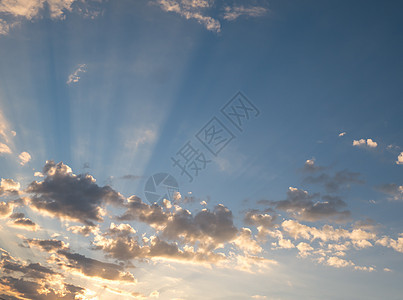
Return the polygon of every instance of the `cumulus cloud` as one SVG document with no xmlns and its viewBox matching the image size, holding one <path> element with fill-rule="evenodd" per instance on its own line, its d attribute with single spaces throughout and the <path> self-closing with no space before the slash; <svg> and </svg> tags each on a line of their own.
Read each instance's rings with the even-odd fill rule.
<svg viewBox="0 0 403 300">
<path fill-rule="evenodd" d="M 28 263 L 19 260 L 13 257 L 5 250 L 0 248 L 0 268 L 1 272 L 0 283 L 1 297 L 8 299 L 32 299 L 45 300 L 49 299 L 53 300 L 60 299 L 70 300 L 75 299 L 81 299 L 86 289 L 65 282 L 62 274 L 54 270 L 50 267 L 37 263 L 32 262 Z"/>
<path fill-rule="evenodd" d="M 20 165 L 22 165 L 22 166 L 29 162 L 31 159 L 31 155 L 27 152 L 23 152 L 18 156 L 20 161 Z"/>
<path fill-rule="evenodd" d="M 267 14 L 267 8 L 260 6 L 254 6 L 246 7 L 241 5 L 239 6 L 226 6 L 224 9 L 225 13 L 224 11 L 223 17 L 225 20 L 232 21 L 242 16 L 249 17 L 261 17 Z"/>
<path fill-rule="evenodd" d="M 372 148 L 376 148 L 378 146 L 377 142 L 376 142 L 371 139 L 362 139 L 358 140 L 353 140 L 353 146 L 367 147 Z"/>
<path fill-rule="evenodd" d="M 347 134 L 345 133 L 347 132 L 341 132 L 341 134 L 340 132 L 338 136 L 341 137 Z"/>
<path fill-rule="evenodd" d="M 390 183 L 392 184 L 384 184 L 377 187 L 375 188 L 381 192 L 391 196 L 391 200 L 399 201 L 403 200 L 403 185 L 398 185 L 394 183 Z"/>
<path fill-rule="evenodd" d="M 399 237 L 396 239 L 386 236 L 384 236 L 380 239 L 376 241 L 376 243 L 385 247 L 391 248 L 398 252 L 403 253 L 403 233 L 401 233 Z"/>
<path fill-rule="evenodd" d="M 403 165 L 403 152 L 401 152 L 398 157 L 396 163 L 396 164 L 401 165 Z"/>
<path fill-rule="evenodd" d="M 87 65 L 85 64 L 79 64 L 73 73 L 68 76 L 68 79 L 66 83 L 70 85 L 70 84 L 79 82 L 81 74 L 81 73 L 85 73 L 87 69 Z"/>
<path fill-rule="evenodd" d="M 45 165 L 42 173 L 46 176 L 42 182 L 35 181 L 30 184 L 26 191 L 35 195 L 30 198 L 31 206 L 40 211 L 48 214 L 52 216 L 78 221 L 91 226 L 95 225 L 94 221 L 98 222 L 103 220 L 102 216 L 103 212 L 102 207 L 107 204 L 122 205 L 123 201 L 123 196 L 108 186 L 101 187 L 97 185 L 95 179 L 89 174 L 74 175 L 70 167 L 61 162 L 56 164 L 52 161 L 47 161 Z"/>
<path fill-rule="evenodd" d="M 290 187 L 287 193 L 287 199 L 279 201 L 273 201 L 272 203 L 277 209 L 284 210 L 292 214 L 296 218 L 300 220 L 311 221 L 316 221 L 324 219 L 337 222 L 343 222 L 349 219 L 351 213 L 347 210 L 339 210 L 347 205 L 346 203 L 338 197 L 328 195 L 322 196 L 322 201 L 314 201 L 314 199 L 319 198 L 318 194 L 311 195 L 306 191 L 291 187 Z"/>
</svg>

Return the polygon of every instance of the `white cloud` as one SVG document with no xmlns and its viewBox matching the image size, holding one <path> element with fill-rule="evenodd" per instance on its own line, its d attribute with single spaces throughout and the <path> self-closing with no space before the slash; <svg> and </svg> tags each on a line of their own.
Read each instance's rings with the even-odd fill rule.
<svg viewBox="0 0 403 300">
<path fill-rule="evenodd" d="M 9 15 L 16 17 L 21 17 L 30 20 L 38 15 L 44 8 L 46 3 L 50 13 L 51 18 L 64 18 L 64 11 L 71 11 L 71 6 L 75 0 L 2 0 L 0 3 L 0 12 Z"/>
<path fill-rule="evenodd" d="M 403 152 L 401 152 L 398 157 L 396 163 L 396 164 L 401 165 L 403 165 Z"/>
<path fill-rule="evenodd" d="M 260 6 L 245 7 L 243 6 L 237 6 L 229 7 L 231 6 L 227 6 L 223 9 L 225 10 L 223 17 L 225 20 L 232 21 L 242 16 L 251 17 L 259 17 L 263 16 L 267 13 L 268 9 Z"/>
<path fill-rule="evenodd" d="M 200 24 L 204 25 L 206 29 L 215 32 L 221 32 L 221 25 L 219 21 L 205 14 L 205 10 L 209 8 L 213 5 L 213 0 L 157 0 L 163 10 L 167 12 L 174 12 L 178 14 L 187 19 L 193 19 L 197 20 Z"/>
<path fill-rule="evenodd" d="M 80 79 L 80 74 L 86 72 L 87 65 L 85 64 L 79 64 L 75 71 L 71 74 L 70 74 L 66 83 L 68 84 L 77 83 Z"/>
<path fill-rule="evenodd" d="M 345 260 L 335 256 L 333 257 L 329 257 L 327 261 L 327 263 L 330 267 L 331 266 L 338 268 L 352 266 L 354 266 L 354 263 L 350 261 Z"/>
<path fill-rule="evenodd" d="M 368 140 L 362 139 L 358 140 L 353 140 L 353 146 L 366 146 L 370 148 L 376 148 L 378 146 L 377 142 L 376 142 L 371 139 L 366 139 Z"/>
<path fill-rule="evenodd" d="M 4 143 L 0 143 L 0 155 L 3 154 L 11 154 L 12 152 L 10 148 L 5 144 Z"/>
<path fill-rule="evenodd" d="M 20 163 L 22 166 L 29 162 L 31 159 L 31 155 L 27 152 L 23 152 L 19 155 Z"/>
<path fill-rule="evenodd" d="M 337 136 L 341 137 L 347 134 L 345 133 L 347 132 L 342 132 Z"/>
<path fill-rule="evenodd" d="M 20 183 L 18 182 L 16 182 L 11 179 L 6 179 L 2 178 L 0 182 L 0 195 L 2 192 L 13 191 L 18 191 L 20 188 Z"/>
</svg>

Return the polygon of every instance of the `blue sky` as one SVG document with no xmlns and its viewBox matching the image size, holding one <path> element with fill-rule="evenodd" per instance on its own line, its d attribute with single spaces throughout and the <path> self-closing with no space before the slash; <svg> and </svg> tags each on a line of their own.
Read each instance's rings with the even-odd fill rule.
<svg viewBox="0 0 403 300">
<path fill-rule="evenodd" d="M 403 207 L 403 143 L 402 122 L 403 41 L 401 3 L 374 1 L 286 1 L 142 0 L 138 1 L 68 0 L 0 0 L 0 248 L 1 254 L 0 296 L 6 299 L 166 299 L 399 299 L 402 276 L 403 226 L 401 215 Z M 148 179 L 166 178 L 170 174 L 178 183 L 167 198 L 151 204 L 146 198 L 145 185 Z M 172 162 L 185 163 L 184 150 L 192 155 L 185 167 L 191 178 Z M 223 107 L 233 110 L 233 124 L 222 112 Z M 157 196 L 169 191 L 168 186 L 158 183 Z M 202 142 L 203 136 L 216 153 L 210 152 Z"/>
</svg>

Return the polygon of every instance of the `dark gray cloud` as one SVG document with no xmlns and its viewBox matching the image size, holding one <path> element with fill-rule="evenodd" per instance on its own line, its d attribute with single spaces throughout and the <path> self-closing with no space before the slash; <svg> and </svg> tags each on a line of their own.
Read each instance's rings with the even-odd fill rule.
<svg viewBox="0 0 403 300">
<path fill-rule="evenodd" d="M 315 163 L 315 159 L 307 159 L 305 163 L 303 168 L 302 169 L 303 172 L 312 173 L 324 170 L 325 169 L 326 169 L 325 167 L 316 165 Z"/>
<path fill-rule="evenodd" d="M 97 277 L 110 280 L 130 281 L 131 282 L 135 281 L 135 280 L 132 274 L 124 271 L 124 267 L 118 264 L 102 262 L 85 256 L 81 254 L 72 252 L 63 241 L 55 240 L 49 240 L 27 239 L 26 242 L 31 246 L 35 246 L 46 252 L 50 252 L 56 254 L 52 259 L 55 264 L 66 269 L 70 269 L 78 271 L 86 276 L 93 277 Z"/>
<path fill-rule="evenodd" d="M 24 242 L 28 244 L 30 246 L 35 246 L 46 252 L 55 252 L 61 249 L 66 249 L 68 248 L 66 244 L 62 241 L 54 239 L 47 240 L 33 239 L 26 239 Z"/>
<path fill-rule="evenodd" d="M 351 172 L 347 170 L 344 170 L 337 172 L 333 175 L 329 175 L 325 173 L 321 173 L 320 175 L 316 176 L 308 176 L 304 178 L 304 182 L 314 184 L 320 184 L 324 186 L 327 192 L 332 193 L 338 192 L 342 187 L 348 187 L 352 184 L 363 184 L 364 182 L 360 177 L 360 173 L 355 172 Z"/>
<path fill-rule="evenodd" d="M 403 200 L 403 185 L 400 185 L 400 186 L 394 183 L 389 183 L 391 184 L 384 184 L 376 187 L 376 191 L 377 190 L 392 197 L 391 200 L 394 200 L 399 201 Z"/>
<path fill-rule="evenodd" d="M 83 288 L 70 284 L 61 281 L 62 285 L 52 286 L 50 283 L 55 276 L 58 276 L 58 281 L 60 284 L 61 273 L 56 272 L 50 268 L 37 263 L 24 263 L 14 258 L 6 251 L 0 248 L 0 268 L 1 272 L 0 283 L 1 297 L 4 299 L 36 299 L 40 300 L 55 299 L 67 299 L 71 300 L 76 299 L 83 294 L 84 290 Z"/>
<path fill-rule="evenodd" d="M 30 184 L 26 191 L 34 195 L 31 199 L 31 205 L 40 211 L 44 211 L 54 216 L 76 220 L 88 225 L 94 225 L 94 221 L 98 222 L 102 221 L 101 207 L 107 204 L 121 205 L 123 202 L 123 196 L 108 186 L 99 187 L 95 182 L 95 180 L 91 175 L 85 174 L 75 175 L 69 167 L 61 162 L 56 164 L 52 161 L 47 161 L 42 173 L 47 177 L 41 182 L 34 181 Z"/>
<path fill-rule="evenodd" d="M 85 256 L 78 253 L 72 253 L 66 250 L 60 250 L 56 253 L 68 260 L 68 265 L 61 260 L 58 261 L 57 264 L 71 269 L 75 269 L 79 271 L 83 274 L 90 277 L 99 277 L 104 279 L 113 280 L 131 281 L 135 281 L 135 280 L 132 274 L 124 271 L 122 266 L 117 264 L 109 263 L 102 262 Z"/>
<path fill-rule="evenodd" d="M 339 210 L 347 205 L 346 203 L 337 196 L 324 195 L 322 197 L 317 193 L 311 195 L 306 191 L 290 187 L 287 193 L 287 197 L 285 200 L 277 201 L 273 201 L 272 204 L 278 209 L 286 211 L 292 214 L 292 216 L 300 220 L 315 222 L 314 221 L 324 220 L 338 222 L 344 222 L 348 220 L 351 214 L 348 210 Z M 319 201 L 320 197 L 322 201 Z"/>
</svg>

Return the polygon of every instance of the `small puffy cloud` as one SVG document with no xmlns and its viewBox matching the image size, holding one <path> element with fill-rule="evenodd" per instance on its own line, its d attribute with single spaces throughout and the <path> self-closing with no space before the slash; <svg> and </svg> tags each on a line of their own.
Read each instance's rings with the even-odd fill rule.
<svg viewBox="0 0 403 300">
<path fill-rule="evenodd" d="M 377 187 L 375 188 L 381 192 L 391 196 L 391 200 L 399 201 L 403 200 L 403 185 L 398 185 L 394 183 L 390 183 L 392 184 L 384 184 Z"/>
<path fill-rule="evenodd" d="M 352 266 L 354 266 L 354 263 L 350 261 L 345 260 L 335 256 L 331 257 L 330 256 L 327 260 L 327 264 L 330 266 L 338 268 Z"/>
<path fill-rule="evenodd" d="M 398 157 L 396 163 L 396 164 L 401 165 L 403 165 L 403 152 L 401 152 Z"/>
<path fill-rule="evenodd" d="M 88 236 L 91 234 L 96 234 L 99 230 L 99 226 L 71 226 L 66 229 L 76 234 L 80 234 L 84 236 Z"/>
<path fill-rule="evenodd" d="M 311 173 L 323 170 L 324 168 L 325 167 L 317 166 L 315 163 L 315 159 L 313 158 L 306 160 L 306 161 L 302 170 L 302 171 L 307 172 L 311 172 Z"/>
<path fill-rule="evenodd" d="M 20 218 L 16 218 L 12 221 L 8 222 L 8 225 L 11 226 L 31 231 L 36 231 L 38 228 L 37 224 L 30 219 L 28 218 L 22 217 L 18 217 Z"/>
<path fill-rule="evenodd" d="M 42 212 L 56 217 L 78 221 L 90 226 L 95 225 L 93 221 L 102 221 L 103 210 L 102 206 L 108 204 L 118 206 L 123 204 L 123 196 L 108 186 L 101 187 L 96 184 L 96 180 L 89 174 L 74 175 L 70 167 L 61 162 L 56 164 L 52 161 L 47 161 L 42 172 L 46 176 L 42 182 L 35 181 L 30 184 L 25 191 L 34 195 L 29 198 L 32 207 Z"/>
<path fill-rule="evenodd" d="M 73 73 L 68 76 L 67 84 L 77 83 L 80 79 L 80 74 L 86 72 L 87 66 L 86 64 L 79 64 L 76 69 Z"/>
<path fill-rule="evenodd" d="M 366 139 L 368 140 L 362 139 L 358 140 L 353 140 L 353 146 L 359 146 L 363 147 L 376 148 L 378 146 L 377 142 L 376 142 L 371 139 Z"/>
<path fill-rule="evenodd" d="M 243 16 L 248 17 L 261 17 L 267 14 L 267 8 L 260 6 L 254 6 L 246 7 L 241 5 L 239 6 L 227 6 L 224 8 L 225 12 L 224 11 L 223 17 L 225 20 L 232 21 L 238 19 L 238 18 Z"/>
<path fill-rule="evenodd" d="M 20 161 L 20 165 L 22 165 L 22 166 L 29 162 L 31 159 L 31 155 L 27 152 L 23 152 L 18 156 Z"/>
<path fill-rule="evenodd" d="M 309 245 L 310 244 L 304 242 L 300 242 L 296 247 L 299 251 L 299 255 L 302 257 L 305 257 L 309 255 L 312 250 L 313 252 L 314 248 Z"/>
<path fill-rule="evenodd" d="M 3 154 L 11 154 L 12 152 L 10 148 L 6 144 L 2 143 L 0 143 L 0 155 Z"/>
<path fill-rule="evenodd" d="M 345 133 L 347 132 L 341 132 L 341 134 L 340 132 L 338 136 L 341 137 L 347 134 Z"/>
</svg>

